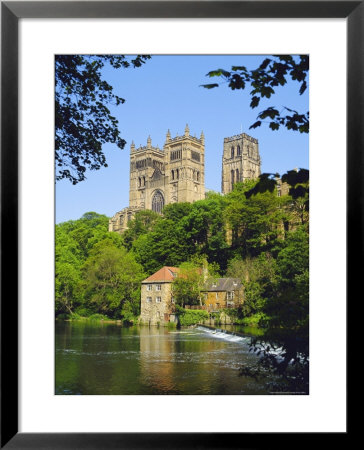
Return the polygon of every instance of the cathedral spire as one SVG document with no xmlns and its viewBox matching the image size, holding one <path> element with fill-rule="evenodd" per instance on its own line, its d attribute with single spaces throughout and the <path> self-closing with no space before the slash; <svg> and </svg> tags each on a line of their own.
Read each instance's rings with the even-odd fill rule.
<svg viewBox="0 0 364 450">
<path fill-rule="evenodd" d="M 200 139 L 202 143 L 204 143 L 205 137 L 203 131 L 201 131 L 201 134 Z"/>
<path fill-rule="evenodd" d="M 150 148 L 151 148 L 151 138 L 149 134 L 147 141 L 147 147 Z"/>
<path fill-rule="evenodd" d="M 171 139 L 171 134 L 169 128 L 166 135 L 166 142 L 170 141 Z"/>
<path fill-rule="evenodd" d="M 131 151 L 135 150 L 135 145 L 133 140 L 132 139 L 130 150 L 131 148 Z"/>
<path fill-rule="evenodd" d="M 189 128 L 188 124 L 186 124 L 185 131 L 185 136 L 189 136 L 190 131 Z"/>
</svg>

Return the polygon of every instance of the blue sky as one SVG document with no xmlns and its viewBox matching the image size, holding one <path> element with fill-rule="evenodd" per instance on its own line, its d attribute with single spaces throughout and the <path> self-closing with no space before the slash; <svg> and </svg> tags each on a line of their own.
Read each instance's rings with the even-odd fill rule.
<svg viewBox="0 0 364 450">
<path fill-rule="evenodd" d="M 274 106 L 280 109 L 286 106 L 303 113 L 309 110 L 309 99 L 308 90 L 301 97 L 298 92 L 299 86 L 297 82 L 291 81 L 285 86 L 277 89 L 275 95 L 270 99 L 264 99 L 257 108 L 251 110 L 249 90 L 232 91 L 225 84 L 210 91 L 199 86 L 211 82 L 219 82 L 218 78 L 209 79 L 205 76 L 209 71 L 219 68 L 229 70 L 232 65 L 243 65 L 251 69 L 258 67 L 265 56 L 219 55 L 173 55 L 155 55 L 142 68 L 117 70 L 109 68 L 104 70 L 104 77 L 114 88 L 114 93 L 127 100 L 124 104 L 114 108 L 112 112 L 119 121 L 120 136 L 128 142 L 122 151 L 114 145 L 108 144 L 103 147 L 109 167 L 86 173 L 88 179 L 73 186 L 67 179 L 56 183 L 56 223 L 80 218 L 85 212 L 94 211 L 111 217 L 116 212 L 127 206 L 129 202 L 129 163 L 130 145 L 133 139 L 136 146 L 145 145 L 150 134 L 153 146 L 163 147 L 167 130 L 170 129 L 172 137 L 183 134 L 186 123 L 189 123 L 190 133 L 199 137 L 202 129 L 205 135 L 205 188 L 221 191 L 221 169 L 223 142 L 224 137 L 235 135 L 242 131 L 258 139 L 260 153 L 262 160 L 262 172 L 277 172 L 281 174 L 293 168 L 309 168 L 309 137 L 296 132 L 283 129 L 273 131 L 265 124 L 256 129 L 249 130 L 249 126 L 256 121 L 257 113 L 268 106 Z"/>
</svg>

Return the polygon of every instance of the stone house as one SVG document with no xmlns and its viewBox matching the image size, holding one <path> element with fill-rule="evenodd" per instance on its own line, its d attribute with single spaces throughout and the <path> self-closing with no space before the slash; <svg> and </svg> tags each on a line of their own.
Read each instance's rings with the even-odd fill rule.
<svg viewBox="0 0 364 450">
<path fill-rule="evenodd" d="M 178 268 L 165 266 L 141 282 L 141 311 L 140 322 L 144 324 L 156 325 L 156 324 L 164 322 L 172 322 L 175 320 L 174 311 L 174 301 L 172 293 L 172 284 L 179 270 Z"/>
<path fill-rule="evenodd" d="M 208 281 L 202 291 L 202 301 L 209 312 L 217 311 L 217 310 L 225 308 L 235 308 L 242 304 L 244 299 L 243 286 L 239 278 L 219 278 Z"/>
</svg>

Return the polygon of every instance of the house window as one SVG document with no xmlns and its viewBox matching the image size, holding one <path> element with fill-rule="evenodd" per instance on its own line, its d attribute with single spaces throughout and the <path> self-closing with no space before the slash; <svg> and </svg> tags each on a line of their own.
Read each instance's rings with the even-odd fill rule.
<svg viewBox="0 0 364 450">
<path fill-rule="evenodd" d="M 162 285 L 158 284 L 157 283 L 156 288 L 157 291 L 161 291 L 161 286 Z"/>
<path fill-rule="evenodd" d="M 149 284 L 147 286 L 147 291 L 152 291 L 152 286 L 153 285 Z"/>
<path fill-rule="evenodd" d="M 227 300 L 233 300 L 234 298 L 234 293 L 233 291 L 231 292 L 227 292 Z"/>
<path fill-rule="evenodd" d="M 147 303 L 151 303 L 152 301 L 152 297 L 147 297 L 146 299 Z"/>
<path fill-rule="evenodd" d="M 161 297 L 156 297 L 156 303 L 161 303 Z"/>
</svg>

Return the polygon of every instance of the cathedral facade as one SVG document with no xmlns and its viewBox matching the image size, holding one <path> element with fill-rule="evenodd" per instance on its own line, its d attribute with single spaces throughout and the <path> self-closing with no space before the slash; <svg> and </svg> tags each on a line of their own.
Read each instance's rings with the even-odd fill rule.
<svg viewBox="0 0 364 450">
<path fill-rule="evenodd" d="M 199 139 L 191 135 L 187 124 L 183 136 L 172 137 L 168 130 L 163 148 L 153 147 L 151 140 L 148 136 L 147 145 L 136 148 L 132 141 L 130 152 L 130 173 L 129 206 L 116 214 L 109 221 L 109 231 L 116 231 L 121 233 L 128 227 L 128 223 L 137 211 L 146 209 L 161 213 L 165 205 L 178 202 L 193 202 L 205 198 L 205 173 L 204 169 L 205 161 L 205 141 L 203 131 Z"/>
<path fill-rule="evenodd" d="M 130 173 L 129 206 L 116 213 L 109 221 L 109 231 L 123 233 L 128 227 L 128 223 L 138 211 L 148 209 L 161 214 L 165 205 L 178 202 L 193 202 L 205 198 L 205 139 L 202 131 L 199 139 L 191 135 L 187 124 L 183 136 L 172 137 L 168 130 L 163 148 L 153 147 L 151 140 L 148 136 L 147 145 L 136 148 L 132 141 L 130 151 Z M 257 178 L 260 174 L 261 162 L 257 140 L 243 133 L 232 137 L 224 138 L 222 169 L 222 193 L 225 194 L 231 191 L 236 182 Z"/>
</svg>

